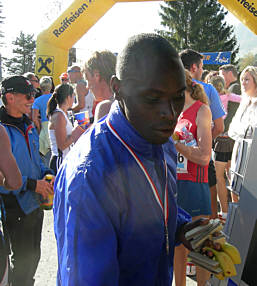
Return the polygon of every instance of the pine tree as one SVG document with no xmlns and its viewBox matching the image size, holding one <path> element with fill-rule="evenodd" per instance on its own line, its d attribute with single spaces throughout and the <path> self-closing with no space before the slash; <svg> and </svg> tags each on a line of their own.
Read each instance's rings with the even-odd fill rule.
<svg viewBox="0 0 257 286">
<path fill-rule="evenodd" d="M 182 0 L 180 1 L 176 1 L 166 2 L 160 5 L 161 11 L 159 14 L 161 18 L 161 25 L 166 29 L 157 31 L 161 35 L 165 37 L 178 51 L 188 48 L 201 52 L 231 51 L 232 53 L 231 59 L 234 64 L 236 63 L 235 59 L 239 49 L 235 35 L 233 26 L 228 25 L 225 20 L 227 13 L 221 5 L 216 0 Z"/>
<path fill-rule="evenodd" d="M 20 75 L 26 72 L 33 72 L 34 70 L 35 57 L 36 49 L 36 41 L 34 40 L 34 36 L 33 34 L 29 34 L 27 35 L 20 31 L 20 35 L 12 43 L 16 48 L 15 47 L 12 51 L 14 55 L 13 58 L 9 59 L 5 59 L 5 63 L 3 64 L 7 67 L 8 73 L 13 74 Z"/>
</svg>

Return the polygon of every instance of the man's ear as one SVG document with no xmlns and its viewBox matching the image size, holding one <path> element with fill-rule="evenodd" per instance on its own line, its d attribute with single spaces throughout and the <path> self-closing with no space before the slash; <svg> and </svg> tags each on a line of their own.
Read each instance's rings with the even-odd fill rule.
<svg viewBox="0 0 257 286">
<path fill-rule="evenodd" d="M 112 91 L 114 95 L 115 100 L 118 100 L 118 102 L 121 98 L 120 93 L 119 95 L 120 89 L 120 80 L 114 75 L 113 75 L 110 81 L 110 86 Z"/>
<path fill-rule="evenodd" d="M 195 63 L 193 64 L 192 64 L 190 68 L 190 72 L 194 73 L 197 69 L 197 64 Z"/>
<path fill-rule="evenodd" d="M 100 72 L 96 70 L 96 71 L 93 72 L 93 76 L 97 82 L 100 82 L 101 80 Z"/>
<path fill-rule="evenodd" d="M 9 104 L 13 102 L 14 100 L 14 95 L 11 93 L 7 92 L 5 95 L 7 104 Z"/>
</svg>

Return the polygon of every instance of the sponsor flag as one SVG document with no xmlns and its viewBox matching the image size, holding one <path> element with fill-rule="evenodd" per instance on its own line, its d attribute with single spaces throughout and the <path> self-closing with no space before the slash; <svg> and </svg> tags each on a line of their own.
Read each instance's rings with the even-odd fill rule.
<svg viewBox="0 0 257 286">
<path fill-rule="evenodd" d="M 201 53 L 203 56 L 203 64 L 206 65 L 206 64 L 219 65 L 230 64 L 231 62 L 231 53 L 230 51 L 228 52 L 211 52 Z"/>
</svg>

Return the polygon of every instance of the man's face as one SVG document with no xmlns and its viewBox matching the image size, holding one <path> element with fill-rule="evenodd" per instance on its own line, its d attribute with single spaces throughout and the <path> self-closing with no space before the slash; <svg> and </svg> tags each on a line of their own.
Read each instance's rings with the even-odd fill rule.
<svg viewBox="0 0 257 286">
<path fill-rule="evenodd" d="M 147 70 L 144 79 L 124 79 L 121 83 L 120 98 L 121 96 L 120 104 L 127 119 L 143 138 L 149 142 L 155 144 L 162 144 L 166 142 L 173 133 L 178 117 L 182 110 L 184 105 L 185 78 L 183 66 L 180 60 L 174 59 L 169 69 L 166 66 L 166 70 L 164 73 L 161 66 L 158 64 Z"/>
<path fill-rule="evenodd" d="M 225 82 L 226 88 L 228 88 L 230 81 L 229 77 L 230 79 L 230 74 L 228 73 L 232 73 L 230 71 L 220 70 L 219 71 L 219 75 L 223 77 Z"/>
<path fill-rule="evenodd" d="M 82 77 L 81 72 L 79 69 L 72 69 L 74 70 L 70 70 L 68 73 L 70 82 L 73 83 L 75 83 Z"/>
<path fill-rule="evenodd" d="M 99 75 L 98 77 L 95 71 L 92 75 L 91 72 L 89 70 L 85 69 L 85 77 L 88 83 L 88 87 L 92 92 L 97 100 L 99 100 L 101 97 L 101 93 L 99 83 Z"/>
<path fill-rule="evenodd" d="M 194 78 L 195 79 L 200 81 L 202 76 L 203 70 L 203 61 L 202 59 L 198 65 L 196 63 L 195 65 Z"/>
<path fill-rule="evenodd" d="M 39 87 L 39 80 L 34 76 L 32 76 L 30 80 L 29 80 L 35 89 L 38 89 Z"/>
<path fill-rule="evenodd" d="M 32 96 L 16 92 L 14 92 L 13 94 L 12 92 L 12 97 L 10 97 L 10 102 L 8 102 L 8 104 L 11 108 L 12 115 L 11 113 L 11 115 L 18 118 L 23 116 L 23 114 L 28 114 L 31 110 L 32 105 L 34 101 L 34 97 Z"/>
</svg>

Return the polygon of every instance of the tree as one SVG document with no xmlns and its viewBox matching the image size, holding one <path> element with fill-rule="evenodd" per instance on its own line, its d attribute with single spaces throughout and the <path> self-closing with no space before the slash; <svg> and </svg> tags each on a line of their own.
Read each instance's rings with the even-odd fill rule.
<svg viewBox="0 0 257 286">
<path fill-rule="evenodd" d="M 8 71 L 8 73 L 15 74 L 22 74 L 26 72 L 34 72 L 35 55 L 36 51 L 36 41 L 34 40 L 34 36 L 33 34 L 29 34 L 27 35 L 20 31 L 20 35 L 12 43 L 15 47 L 12 51 L 14 55 L 13 58 L 9 59 L 3 59 L 5 60 L 4 64 L 6 67 Z"/>
<path fill-rule="evenodd" d="M 233 26 L 228 25 L 225 20 L 227 13 L 221 5 L 215 0 L 183 0 L 177 1 L 166 2 L 160 5 L 161 11 L 159 14 L 161 18 L 161 24 L 166 30 L 158 30 L 157 32 L 164 37 L 179 51 L 188 48 L 201 52 L 207 52 L 230 51 L 232 52 L 232 64 L 236 63 L 235 59 L 239 49 L 235 35 Z"/>
<path fill-rule="evenodd" d="M 254 55 L 253 53 L 250 53 L 248 54 L 243 57 L 239 59 L 239 68 L 240 66 L 239 70 L 242 71 L 246 66 L 250 65 L 257 66 L 257 54 Z"/>
</svg>

